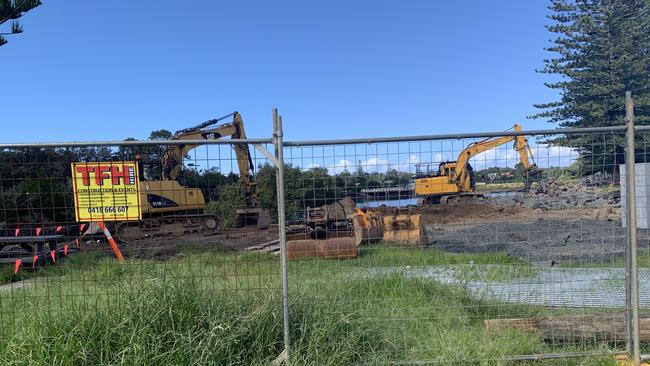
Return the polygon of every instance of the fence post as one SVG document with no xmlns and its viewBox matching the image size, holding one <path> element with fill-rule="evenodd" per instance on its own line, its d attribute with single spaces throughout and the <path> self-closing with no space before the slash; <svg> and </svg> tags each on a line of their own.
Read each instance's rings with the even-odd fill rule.
<svg viewBox="0 0 650 366">
<path fill-rule="evenodd" d="M 626 252 L 627 256 L 626 261 L 626 295 L 627 299 L 626 310 L 626 323 L 628 339 L 627 342 L 627 350 L 633 358 L 634 364 L 636 366 L 640 365 L 639 315 L 638 275 L 637 260 L 636 211 L 635 172 L 635 149 L 634 106 L 630 90 L 626 94 L 626 124 L 627 128 L 626 133 L 625 163 L 626 169 L 626 206 L 627 248 Z"/>
<path fill-rule="evenodd" d="M 273 108 L 273 123 L 274 129 L 273 136 L 275 151 L 275 156 L 277 160 L 276 182 L 277 190 L 278 220 L 280 247 L 281 275 L 282 283 L 283 330 L 284 334 L 284 351 L 280 358 L 285 364 L 289 364 L 290 346 L 289 310 L 288 295 L 288 274 L 287 261 L 286 238 L 285 209 L 284 174 L 283 145 L 282 117 L 278 115 L 277 109 Z"/>
</svg>

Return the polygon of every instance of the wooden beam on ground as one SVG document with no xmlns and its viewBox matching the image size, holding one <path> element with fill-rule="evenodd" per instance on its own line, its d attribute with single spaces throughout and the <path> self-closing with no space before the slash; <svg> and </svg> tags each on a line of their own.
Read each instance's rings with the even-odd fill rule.
<svg viewBox="0 0 650 366">
<path fill-rule="evenodd" d="M 279 251 L 280 249 L 280 244 L 278 243 L 276 244 L 267 246 L 258 251 L 264 253 L 266 253 L 270 252 Z"/>
<path fill-rule="evenodd" d="M 589 314 L 567 315 L 531 318 L 497 319 L 484 320 L 484 323 L 487 331 L 499 333 L 509 330 L 516 330 L 526 332 L 534 332 L 539 334 L 541 338 L 557 343 L 568 342 L 603 341 L 624 342 L 626 338 L 625 317 L 624 313 L 616 314 Z M 650 342 L 650 313 L 642 313 L 640 317 L 640 342 Z"/>
<path fill-rule="evenodd" d="M 278 239 L 255 245 L 248 247 L 243 250 L 248 251 L 258 251 L 263 249 L 269 246 L 276 245 L 274 244 L 279 244 L 279 239 Z"/>
</svg>

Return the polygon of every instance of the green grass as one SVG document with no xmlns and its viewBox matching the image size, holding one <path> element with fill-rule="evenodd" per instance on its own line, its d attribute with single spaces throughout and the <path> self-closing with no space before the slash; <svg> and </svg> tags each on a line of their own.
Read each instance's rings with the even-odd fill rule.
<svg viewBox="0 0 650 366">
<path fill-rule="evenodd" d="M 561 267 L 578 268 L 625 268 L 625 258 L 620 256 L 608 260 L 588 262 L 576 261 L 561 262 Z M 637 260 L 637 266 L 640 268 L 650 268 L 650 250 L 646 249 L 642 249 L 638 251 Z"/>
<path fill-rule="evenodd" d="M 359 259 L 351 261 L 326 261 L 318 260 L 295 262 L 291 262 L 295 273 L 309 273 L 310 276 L 315 277 L 328 271 L 336 272 L 344 276 L 361 271 L 365 271 L 369 268 L 399 269 L 408 268 L 415 269 L 419 267 L 436 266 L 453 268 L 461 272 L 462 278 L 467 281 L 501 281 L 505 282 L 523 278 L 531 277 L 537 274 L 537 268 L 503 252 L 478 254 L 460 253 L 451 253 L 435 249 L 407 248 L 392 248 L 383 243 L 378 246 L 360 248 Z"/>
<path fill-rule="evenodd" d="M 0 365 L 267 365 L 281 352 L 283 345 L 279 262 L 276 256 L 255 254 L 199 253 L 162 262 L 128 260 L 123 264 L 107 258 L 84 258 L 35 279 L 36 283 L 27 289 L 0 292 Z M 396 249 L 374 247 L 362 249 L 359 259 L 343 261 L 290 261 L 290 298 L 293 362 L 298 365 L 384 364 L 390 361 L 428 360 L 451 365 L 509 365 L 500 357 L 510 355 L 565 351 L 595 351 L 604 345 L 550 346 L 533 334 L 513 331 L 501 334 L 487 334 L 482 320 L 503 317 L 526 317 L 549 313 L 546 309 L 477 299 L 462 288 L 382 269 L 434 265 L 468 266 L 501 263 L 513 265 L 515 276 L 527 276 L 531 267 L 505 254 L 472 255 L 447 253 L 425 249 Z M 606 358 L 528 363 L 538 365 L 611 365 L 611 359 Z M 513 276 L 507 273 L 493 273 L 496 279 Z"/>
<path fill-rule="evenodd" d="M 106 254 L 97 252 L 91 252 L 85 253 L 72 254 L 65 258 L 60 258 L 58 264 L 54 266 L 41 266 L 41 268 L 34 270 L 30 268 L 22 268 L 15 274 L 13 265 L 0 266 L 0 285 L 29 279 L 40 276 L 44 276 L 59 275 L 67 273 L 70 270 L 77 270 L 82 267 L 92 266 L 96 264 L 107 256 Z"/>
</svg>

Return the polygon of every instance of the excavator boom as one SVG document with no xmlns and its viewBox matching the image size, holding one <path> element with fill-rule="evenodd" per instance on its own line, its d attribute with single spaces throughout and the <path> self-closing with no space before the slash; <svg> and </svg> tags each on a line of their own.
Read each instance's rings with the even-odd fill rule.
<svg viewBox="0 0 650 366">
<path fill-rule="evenodd" d="M 177 131 L 174 135 L 173 140 L 184 140 L 217 139 L 229 136 L 233 139 L 247 139 L 241 114 L 236 111 L 220 118 L 209 120 L 193 127 Z M 244 143 L 237 143 L 232 145 L 237 159 L 240 178 L 247 206 L 254 206 L 258 205 L 256 189 L 256 184 L 253 178 L 254 166 L 248 145 Z M 176 180 L 183 168 L 183 161 L 186 155 L 192 150 L 199 146 L 195 144 L 188 144 L 186 145 L 173 145 L 168 148 L 163 155 L 162 164 L 163 180 Z M 232 116 L 232 122 L 219 125 L 211 128 L 206 128 L 216 124 Z"/>
<path fill-rule="evenodd" d="M 145 235 L 179 235 L 189 232 L 211 232 L 218 231 L 220 218 L 205 212 L 206 201 L 201 189 L 183 186 L 179 177 L 183 168 L 183 162 L 187 154 L 201 144 L 185 144 L 179 143 L 168 147 L 163 154 L 161 161 L 162 171 L 160 180 L 146 181 L 142 202 L 148 202 L 149 206 L 143 210 L 146 218 L 142 223 L 123 223 L 117 226 L 119 235 L 123 240 L 141 237 Z M 233 147 L 237 160 L 241 184 L 246 204 L 235 211 L 235 227 L 255 225 L 259 228 L 266 228 L 270 223 L 270 216 L 268 212 L 260 208 L 254 177 L 254 166 L 247 143 L 234 143 Z M 242 118 L 237 111 L 225 116 L 207 121 L 195 126 L 177 131 L 172 139 L 181 142 L 185 140 L 208 140 L 229 137 L 240 140 L 247 139 Z M 232 122 L 218 124 L 231 116 Z"/>
</svg>

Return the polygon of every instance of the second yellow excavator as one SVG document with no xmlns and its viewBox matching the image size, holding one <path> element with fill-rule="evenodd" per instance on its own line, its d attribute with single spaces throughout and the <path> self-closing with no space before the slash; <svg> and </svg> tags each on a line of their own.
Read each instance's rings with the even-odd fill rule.
<svg viewBox="0 0 650 366">
<path fill-rule="evenodd" d="M 515 136 L 504 136 L 487 139 L 472 143 L 459 154 L 456 161 L 441 162 L 437 172 L 419 171 L 415 182 L 415 195 L 425 203 L 437 203 L 444 202 L 451 197 L 474 192 L 475 186 L 473 169 L 469 163 L 470 159 L 481 153 L 510 142 L 514 140 L 514 149 L 518 154 L 521 165 L 526 170 L 525 181 L 525 189 L 529 188 L 531 183 L 539 178 L 539 171 L 535 163 L 531 148 L 524 136 L 519 135 Z M 519 124 L 515 124 L 513 130 L 517 132 L 523 130 Z"/>
</svg>

